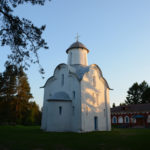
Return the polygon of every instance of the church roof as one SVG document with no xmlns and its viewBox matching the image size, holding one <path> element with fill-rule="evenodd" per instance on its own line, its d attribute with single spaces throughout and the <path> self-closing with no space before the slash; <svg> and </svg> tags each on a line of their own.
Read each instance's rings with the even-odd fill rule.
<svg viewBox="0 0 150 150">
<path fill-rule="evenodd" d="M 89 71 L 90 66 L 76 65 L 71 65 L 71 67 L 75 68 L 74 74 L 75 73 L 79 80 L 82 80 L 83 77 L 86 72 L 90 72 Z"/>
<path fill-rule="evenodd" d="M 77 48 L 86 49 L 88 53 L 89 51 L 86 47 L 85 45 L 78 41 L 77 41 L 73 43 L 66 51 L 67 54 L 69 50 Z"/>
<path fill-rule="evenodd" d="M 108 88 L 108 89 L 112 90 L 114 90 L 110 88 L 106 80 L 103 76 L 101 69 L 95 64 L 89 65 L 91 66 L 77 65 L 78 64 L 74 65 L 69 65 L 69 66 L 65 64 L 60 64 L 55 68 L 54 75 L 48 79 L 43 87 L 40 88 L 44 88 L 46 86 L 47 82 L 51 80 L 55 80 L 55 75 L 57 68 L 59 71 L 62 66 L 63 66 L 67 68 L 68 68 L 69 72 L 70 73 L 76 76 L 79 81 L 81 81 L 85 73 L 89 72 L 90 68 L 95 68 L 96 70 L 96 67 L 99 71 L 100 76 L 102 77 L 106 84 Z M 49 99 L 54 98 L 60 97 L 58 96 L 62 94 L 64 95 L 64 96 L 63 96 L 65 100 L 65 95 L 67 93 L 63 94 L 65 93 L 56 93 L 58 94 L 54 96 Z"/>
<path fill-rule="evenodd" d="M 49 100 L 71 100 L 71 99 L 68 94 L 62 91 L 61 92 L 57 92 L 53 95 L 51 96 Z"/>
<path fill-rule="evenodd" d="M 118 107 L 111 108 L 111 112 L 113 113 L 126 112 L 144 112 L 142 111 L 146 112 L 150 112 L 150 103 L 147 103 L 143 104 L 132 104 L 128 105 L 116 106 Z"/>
</svg>

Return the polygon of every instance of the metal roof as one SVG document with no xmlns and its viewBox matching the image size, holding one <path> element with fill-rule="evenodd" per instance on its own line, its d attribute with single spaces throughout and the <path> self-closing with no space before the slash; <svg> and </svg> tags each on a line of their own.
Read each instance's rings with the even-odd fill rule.
<svg viewBox="0 0 150 150">
<path fill-rule="evenodd" d="M 49 100 L 71 100 L 71 99 L 68 94 L 62 91 L 61 92 L 57 92 L 53 95 L 51 96 Z"/>
<path fill-rule="evenodd" d="M 146 103 L 148 104 L 133 104 L 127 105 L 119 106 L 112 108 L 111 107 L 111 112 L 115 113 L 116 111 L 116 113 L 119 112 L 150 112 L 150 103 Z"/>
<path fill-rule="evenodd" d="M 133 118 L 146 118 L 142 115 L 135 115 L 133 116 L 131 117 Z"/>
<path fill-rule="evenodd" d="M 86 72 L 89 72 L 90 66 L 76 65 L 71 65 L 71 67 L 73 67 L 75 69 L 74 72 L 77 76 L 79 80 L 82 80 L 83 77 Z"/>
<path fill-rule="evenodd" d="M 66 51 L 67 54 L 68 52 L 68 51 L 72 49 L 79 48 L 87 50 L 88 54 L 89 52 L 89 51 L 86 47 L 85 45 L 78 41 L 74 42 Z"/>
</svg>

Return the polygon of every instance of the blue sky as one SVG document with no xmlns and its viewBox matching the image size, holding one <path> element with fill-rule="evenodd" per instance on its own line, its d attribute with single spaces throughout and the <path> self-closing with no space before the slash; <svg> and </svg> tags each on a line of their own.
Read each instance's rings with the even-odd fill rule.
<svg viewBox="0 0 150 150">
<path fill-rule="evenodd" d="M 38 88 L 43 86 L 47 79 L 52 75 L 55 68 L 59 63 L 67 63 L 67 55 L 65 52 L 68 47 L 75 41 L 75 37 L 77 32 L 81 35 L 79 40 L 91 51 L 88 55 L 89 64 L 97 64 L 101 69 L 105 77 L 113 91 L 110 91 L 110 99 L 111 105 L 114 101 L 117 104 L 124 102 L 128 88 L 135 82 L 141 82 L 145 80 L 150 84 L 150 0 L 52 0 L 49 4 L 48 2 L 43 6 L 38 6 L 24 5 L 20 6 L 15 10 L 15 14 L 19 14 L 20 17 L 24 17 L 33 21 L 35 25 L 40 26 L 46 23 L 46 29 L 43 35 L 49 46 L 49 50 L 40 50 L 39 55 L 41 64 L 44 68 L 46 72 L 44 81 L 38 72 L 38 65 L 33 65 L 27 72 L 32 93 L 36 102 L 41 106 L 43 102 L 43 89 Z M 0 47 L 0 72 L 4 71 L 4 63 L 10 51 L 8 47 Z"/>
</svg>

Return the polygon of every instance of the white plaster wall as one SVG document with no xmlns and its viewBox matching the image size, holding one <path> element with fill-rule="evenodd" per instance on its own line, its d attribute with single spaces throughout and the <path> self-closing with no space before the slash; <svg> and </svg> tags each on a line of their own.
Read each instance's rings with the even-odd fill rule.
<svg viewBox="0 0 150 150">
<path fill-rule="evenodd" d="M 111 129 L 110 119 L 109 96 L 109 89 L 107 88 L 105 80 L 104 80 L 99 71 L 96 67 L 90 67 L 90 71 L 84 75 L 82 81 L 79 81 L 75 76 L 75 75 L 69 73 L 69 69 L 70 67 L 66 65 L 62 65 L 59 69 L 56 69 L 54 77 L 49 80 L 45 86 L 44 91 L 44 100 L 43 107 L 42 120 L 42 124 L 41 128 L 47 131 L 76 131 L 74 132 L 83 131 L 83 132 L 90 131 L 94 131 L 94 117 L 97 116 L 98 118 L 98 130 L 103 131 L 107 130 L 107 131 Z M 61 92 L 60 91 L 66 92 L 70 97 L 72 101 L 73 102 L 56 102 L 50 102 L 46 101 L 50 98 L 50 96 L 57 92 Z M 60 127 L 60 123 L 59 123 L 57 118 L 58 118 L 57 114 L 58 112 L 58 105 L 62 105 L 65 109 L 69 116 L 66 116 L 62 117 L 64 121 L 64 123 L 62 120 L 62 127 Z M 61 86 L 61 75 L 64 74 L 64 86 Z M 65 119 L 70 118 L 71 122 L 70 124 L 66 126 L 64 125 L 68 120 Z M 95 78 L 96 84 L 94 88 L 93 84 L 93 76 L 95 76 Z M 77 92 L 75 98 L 73 98 L 73 91 Z M 96 100 L 96 95 L 98 95 L 98 97 Z M 73 110 L 73 106 L 74 108 L 74 113 Z M 57 108 L 57 109 L 53 109 L 53 108 Z"/>
<path fill-rule="evenodd" d="M 88 65 L 87 54 L 87 50 L 85 49 L 77 48 L 75 49 L 69 50 L 68 55 L 68 65 L 79 64 L 88 66 L 86 65 Z"/>
<path fill-rule="evenodd" d="M 72 131 L 80 131 L 81 129 L 81 89 L 79 80 L 73 75 L 69 75 L 70 81 L 69 87 L 70 89 L 70 95 L 72 96 L 70 96 L 72 99 Z M 75 98 L 73 98 L 73 93 L 71 92 L 75 91 Z M 74 106 L 74 110 L 73 112 L 73 108 Z"/>
<path fill-rule="evenodd" d="M 106 121 L 106 130 L 109 131 L 111 130 L 111 117 L 110 104 L 109 91 L 109 90 L 105 85 L 105 100 L 106 114 L 107 115 L 106 118 L 107 116 Z"/>
<path fill-rule="evenodd" d="M 42 114 L 41 127 L 41 129 L 46 130 L 47 126 L 47 113 L 48 107 L 47 107 L 45 99 L 46 99 L 46 91 L 44 88 L 44 97 L 43 101 Z"/>
<path fill-rule="evenodd" d="M 71 110 L 72 106 L 71 108 L 72 102 L 70 101 L 50 101 L 52 102 L 48 102 L 48 110 L 47 114 L 48 112 L 47 121 L 47 126 L 46 130 L 49 131 L 59 131 L 57 132 L 66 131 L 70 131 L 72 130 L 71 125 L 71 116 L 72 118 L 71 114 L 72 108 Z M 62 108 L 62 112 L 60 116 L 59 112 L 59 109 L 60 105 Z"/>
<path fill-rule="evenodd" d="M 48 81 L 44 89 L 44 100 L 43 107 L 42 120 L 42 124 L 41 128 L 45 130 L 49 131 L 53 128 L 51 128 L 52 125 L 51 120 L 54 124 L 53 120 L 54 122 L 53 118 L 52 120 L 49 118 L 53 117 L 57 119 L 57 116 L 53 115 L 52 117 L 51 109 L 50 109 L 53 104 L 53 102 L 49 102 L 47 101 L 50 97 L 52 95 L 57 92 L 58 92 L 62 91 L 67 93 L 70 97 L 72 101 L 70 106 L 70 104 L 64 107 L 72 107 L 71 108 L 71 113 L 69 108 L 67 113 L 71 114 L 71 120 L 70 131 L 79 131 L 81 128 L 81 122 L 80 124 L 81 116 L 81 104 L 80 97 L 81 99 L 80 88 L 80 83 L 77 78 L 73 75 L 69 74 L 68 66 L 64 65 L 63 64 L 60 68 L 55 71 L 55 73 L 54 78 Z M 61 75 L 64 74 L 64 86 L 61 85 Z M 76 95 L 74 99 L 73 98 L 73 91 L 75 91 Z M 58 128 L 55 124 L 55 130 L 56 132 L 59 127 Z M 56 106 L 56 102 L 54 105 L 55 108 L 60 102 L 58 102 Z M 61 130 L 67 131 L 63 128 Z M 73 106 L 74 108 L 74 113 L 73 110 Z M 54 127 L 53 130 L 54 132 Z"/>
<path fill-rule="evenodd" d="M 110 112 L 109 108 L 105 108 L 108 107 L 109 105 L 109 97 L 109 93 L 105 91 L 106 85 L 104 80 L 100 74 L 98 69 L 95 68 L 97 67 L 90 67 L 90 71 L 84 75 L 84 76 L 81 82 L 81 103 L 82 115 L 81 119 L 82 125 L 82 131 L 93 131 L 95 130 L 94 125 L 94 117 L 97 116 L 98 118 L 98 130 L 102 131 L 107 130 L 110 125 L 108 125 L 108 121 L 106 120 L 109 120 L 108 116 L 110 116 Z M 96 85 L 94 88 L 93 85 L 93 76 L 95 76 Z M 96 100 L 96 95 L 98 95 L 98 97 Z M 108 99 L 106 103 L 106 98 Z M 106 105 L 107 102 L 107 106 Z"/>
</svg>

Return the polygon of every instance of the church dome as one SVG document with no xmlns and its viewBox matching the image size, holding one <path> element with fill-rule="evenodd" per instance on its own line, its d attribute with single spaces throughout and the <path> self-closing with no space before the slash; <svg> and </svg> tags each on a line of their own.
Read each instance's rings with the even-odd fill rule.
<svg viewBox="0 0 150 150">
<path fill-rule="evenodd" d="M 67 54 L 69 50 L 77 48 L 86 49 L 88 53 L 89 51 L 86 47 L 85 45 L 78 41 L 77 41 L 73 43 L 66 51 Z"/>
</svg>

